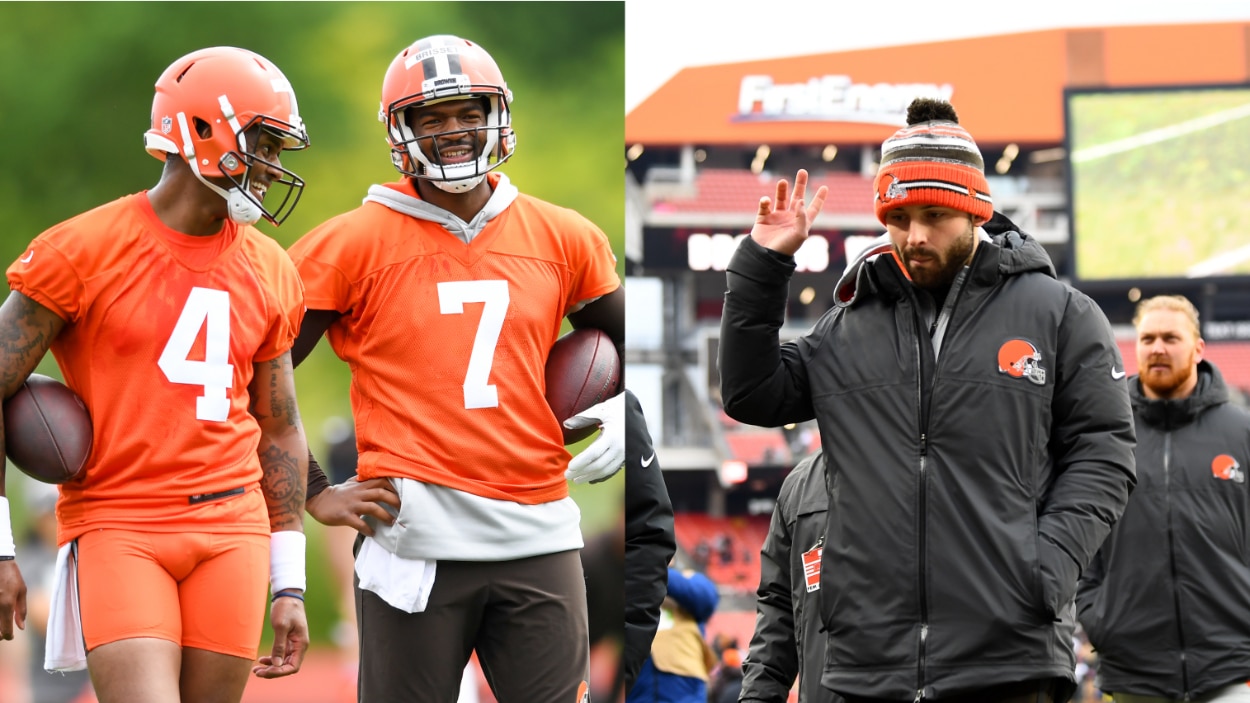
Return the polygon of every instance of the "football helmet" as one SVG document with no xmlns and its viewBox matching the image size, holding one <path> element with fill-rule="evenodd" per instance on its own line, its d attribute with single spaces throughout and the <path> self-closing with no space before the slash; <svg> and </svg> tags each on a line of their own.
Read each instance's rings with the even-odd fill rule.
<svg viewBox="0 0 1250 703">
<path fill-rule="evenodd" d="M 399 172 L 410 177 L 426 179 L 444 191 L 455 193 L 468 191 L 483 181 L 486 173 L 502 164 L 514 153 L 516 138 L 511 126 L 511 94 L 496 63 L 481 46 L 453 35 L 435 35 L 418 40 L 397 55 L 385 74 L 378 118 L 387 125 L 387 139 L 391 147 L 392 161 Z M 483 98 L 487 104 L 486 126 L 417 137 L 409 126 L 407 110 L 436 102 L 474 98 Z M 433 145 L 440 137 L 473 132 L 478 153 L 472 161 L 454 164 L 442 164 Z M 429 142 L 432 158 L 421 149 L 423 140 Z"/>
<path fill-rule="evenodd" d="M 195 51 L 174 61 L 156 81 L 150 128 L 144 137 L 146 151 L 164 162 L 167 154 L 181 154 L 200 181 L 227 200 L 230 219 L 241 224 L 252 224 L 263 217 L 277 226 L 292 212 L 302 193 L 304 181 L 292 172 L 267 161 L 266 166 L 283 174 L 265 186 L 252 182 L 251 166 L 266 161 L 254 153 L 262 131 L 279 138 L 284 150 L 301 150 L 310 144 L 298 108 L 296 96 L 288 80 L 275 65 L 252 51 L 233 47 L 215 47 Z M 286 187 L 279 205 L 271 211 L 261 202 L 265 192 L 277 186 Z M 211 177 L 226 178 L 232 185 L 226 188 L 207 180 Z M 263 188 L 259 195 L 253 188 Z"/>
</svg>

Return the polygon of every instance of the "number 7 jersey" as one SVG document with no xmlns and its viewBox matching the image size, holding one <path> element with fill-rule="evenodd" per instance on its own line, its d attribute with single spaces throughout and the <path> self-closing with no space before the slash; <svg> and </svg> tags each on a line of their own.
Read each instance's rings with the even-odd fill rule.
<svg viewBox="0 0 1250 703">
<path fill-rule="evenodd" d="M 335 353 L 352 367 L 351 397 L 359 450 L 359 477 L 405 477 L 494 499 L 536 505 L 568 496 L 564 473 L 569 459 L 558 423 L 545 401 L 545 362 L 567 312 L 577 303 L 609 293 L 620 286 L 608 239 L 594 224 L 574 211 L 519 194 L 467 244 L 437 221 L 402 213 L 372 201 L 320 225 L 289 249 L 305 284 L 307 307 L 344 313 L 326 332 Z M 408 180 L 385 186 L 415 201 L 417 196 Z M 494 187 L 511 187 L 497 174 L 490 174 Z"/>
<path fill-rule="evenodd" d="M 277 358 L 291 348 L 303 314 L 302 285 L 282 247 L 256 229 L 226 222 L 221 233 L 198 238 L 173 231 L 158 220 L 145 192 L 121 198 L 59 224 L 41 234 L 6 272 L 11 287 L 61 316 L 67 324 L 50 346 L 67 384 L 84 399 L 93 421 L 93 450 L 83 479 L 62 486 L 58 507 L 59 539 L 62 543 L 92 528 L 123 526 L 154 531 L 269 532 L 267 515 L 257 487 L 262 473 L 257 452 L 261 429 L 249 411 L 253 364 Z M 242 499 L 190 504 L 189 497 L 240 488 L 255 489 Z"/>
</svg>

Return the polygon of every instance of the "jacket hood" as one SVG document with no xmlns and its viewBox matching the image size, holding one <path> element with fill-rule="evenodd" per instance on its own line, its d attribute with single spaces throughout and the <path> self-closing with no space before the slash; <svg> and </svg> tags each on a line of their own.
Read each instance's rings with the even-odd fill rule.
<svg viewBox="0 0 1250 703">
<path fill-rule="evenodd" d="M 973 262 L 973 279 L 989 283 L 1001 276 L 1014 275 L 1031 271 L 1041 272 L 1053 278 L 1057 278 L 1053 264 L 1042 245 L 1030 235 L 1021 232 L 1009 218 L 995 211 L 993 218 L 981 227 L 987 236 L 983 237 Z M 849 307 L 864 289 L 876 290 L 876 285 L 869 280 L 869 267 L 864 265 L 882 255 L 891 253 L 891 239 L 886 233 L 879 236 L 850 263 L 840 278 L 834 290 L 835 306 Z"/>
<path fill-rule="evenodd" d="M 1228 389 L 1220 371 L 1206 360 L 1201 360 L 1197 366 L 1198 381 L 1193 393 L 1186 398 L 1176 399 L 1152 399 L 1145 396 L 1142 390 L 1139 375 L 1132 376 L 1129 380 L 1130 399 L 1135 413 L 1148 425 L 1165 428 L 1172 428 L 1190 423 L 1206 409 L 1228 402 L 1230 398 Z"/>
</svg>

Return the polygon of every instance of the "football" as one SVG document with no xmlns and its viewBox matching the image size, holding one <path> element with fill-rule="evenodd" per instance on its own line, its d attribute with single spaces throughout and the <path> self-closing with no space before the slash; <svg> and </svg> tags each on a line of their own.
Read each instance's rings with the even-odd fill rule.
<svg viewBox="0 0 1250 703">
<path fill-rule="evenodd" d="M 598 430 L 597 424 L 573 431 L 563 427 L 563 422 L 574 415 L 617 394 L 622 372 L 620 358 L 610 337 L 599 329 L 583 328 L 574 330 L 560 337 L 551 348 L 545 367 L 546 390 L 545 397 L 556 418 L 560 422 L 566 445 L 581 441 Z"/>
<path fill-rule="evenodd" d="M 92 422 L 84 403 L 70 388 L 48 376 L 31 374 L 17 392 L 3 403 L 5 447 L 9 459 L 22 471 L 36 480 L 53 484 L 65 483 L 78 477 L 87 463 L 93 444 Z"/>
</svg>

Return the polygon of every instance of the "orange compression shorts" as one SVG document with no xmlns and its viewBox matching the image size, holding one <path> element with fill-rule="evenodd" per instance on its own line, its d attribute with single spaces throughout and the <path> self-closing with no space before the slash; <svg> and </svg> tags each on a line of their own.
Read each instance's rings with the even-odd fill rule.
<svg viewBox="0 0 1250 703">
<path fill-rule="evenodd" d="M 265 619 L 269 574 L 269 536 L 252 534 L 158 533 L 97 528 L 78 537 L 78 577 L 82 626 L 87 652 L 98 646 L 125 639 L 146 637 L 170 640 L 178 645 L 255 660 Z"/>
</svg>

